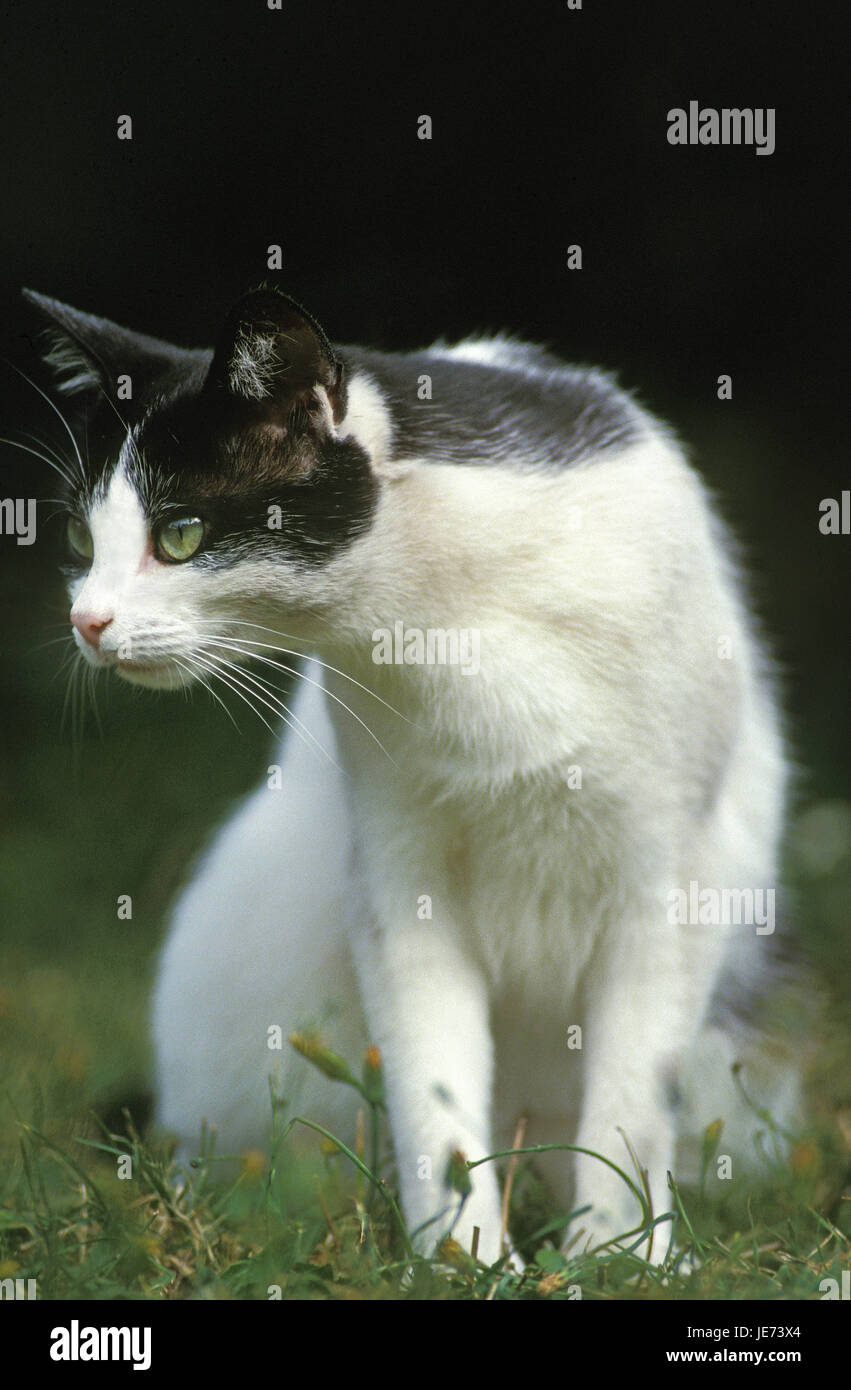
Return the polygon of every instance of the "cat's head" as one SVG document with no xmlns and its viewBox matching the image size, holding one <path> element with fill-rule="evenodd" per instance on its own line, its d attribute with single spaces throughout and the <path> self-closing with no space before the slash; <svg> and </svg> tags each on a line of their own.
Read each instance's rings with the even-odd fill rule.
<svg viewBox="0 0 851 1390">
<path fill-rule="evenodd" d="M 78 417 L 67 461 L 67 572 L 74 640 L 90 665 L 111 668 L 135 683 L 169 688 L 207 677 L 215 663 L 235 657 L 216 641 L 235 643 L 285 608 L 291 628 L 320 608 L 323 571 L 370 527 L 380 490 L 361 402 L 353 409 L 345 369 L 317 322 L 295 302 L 274 290 L 260 289 L 245 296 L 228 315 L 214 351 L 181 349 L 28 291 L 25 295 L 50 321 L 51 343 L 47 358 Z"/>
</svg>

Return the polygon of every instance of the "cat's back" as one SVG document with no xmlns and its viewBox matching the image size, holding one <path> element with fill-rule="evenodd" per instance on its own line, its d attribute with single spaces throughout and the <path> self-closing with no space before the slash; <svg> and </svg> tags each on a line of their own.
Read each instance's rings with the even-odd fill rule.
<svg viewBox="0 0 851 1390">
<path fill-rule="evenodd" d="M 612 455 L 663 431 L 608 374 L 597 369 L 567 365 L 546 348 L 502 335 L 472 338 L 451 346 L 442 342 L 422 350 L 396 354 L 357 347 L 340 349 L 352 376 L 365 376 L 375 382 L 391 420 L 393 453 L 400 456 L 470 465 L 500 465 L 522 471 L 559 470 L 594 457 Z"/>
</svg>

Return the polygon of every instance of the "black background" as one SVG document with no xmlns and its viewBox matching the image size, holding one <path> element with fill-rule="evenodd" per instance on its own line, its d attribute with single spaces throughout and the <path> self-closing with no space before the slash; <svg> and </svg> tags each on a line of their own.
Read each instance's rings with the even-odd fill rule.
<svg viewBox="0 0 851 1390">
<path fill-rule="evenodd" d="M 6 2 L 2 88 L 3 212 L 0 296 L 3 355 L 34 374 L 36 320 L 18 297 L 23 283 L 134 327 L 192 345 L 210 344 L 228 304 L 267 275 L 266 247 L 279 242 L 285 267 L 275 280 L 313 310 L 333 340 L 401 348 L 483 329 L 505 329 L 547 342 L 571 359 L 607 366 L 679 430 L 747 546 L 758 599 L 785 669 L 794 733 L 817 788 L 835 794 L 847 785 L 847 538 L 820 535 L 818 502 L 849 484 L 839 406 L 846 384 L 839 341 L 845 236 L 840 220 L 841 52 L 836 5 L 613 3 L 440 4 L 349 6 L 324 0 L 285 0 L 282 12 L 259 0 L 207 3 Z M 695 99 L 709 106 L 776 107 L 776 149 L 768 158 L 750 148 L 669 146 L 667 110 Z M 0 537 L 9 651 L 39 637 L 32 596 L 53 579 L 46 549 Z M 50 422 L 45 408 L 4 362 L 0 367 L 3 435 Z M 2 496 L 51 492 L 38 462 L 4 447 Z M 8 718 L 26 720 L 26 680 L 5 679 L 0 694 Z M 582 272 L 566 269 L 566 247 L 582 244 Z M 733 401 L 716 400 L 720 373 L 733 376 Z M 132 115 L 133 142 L 116 139 L 116 120 Z M 428 113 L 434 139 L 417 139 L 417 117 Z"/>
</svg>

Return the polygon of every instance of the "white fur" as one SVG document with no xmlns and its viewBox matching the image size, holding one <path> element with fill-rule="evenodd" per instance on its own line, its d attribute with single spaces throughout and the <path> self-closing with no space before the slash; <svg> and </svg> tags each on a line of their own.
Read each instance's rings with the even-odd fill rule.
<svg viewBox="0 0 851 1390">
<path fill-rule="evenodd" d="M 271 395 L 280 368 L 275 335 L 256 332 L 248 332 L 242 329 L 237 337 L 230 369 L 230 385 L 232 390 L 248 399 L 261 400 Z"/>
<path fill-rule="evenodd" d="M 90 645 L 75 627 L 74 639 L 85 660 L 97 668 L 113 668 L 128 679 L 151 687 L 175 688 L 189 683 L 193 677 L 192 654 L 197 642 L 198 623 L 208 608 L 208 585 L 192 581 L 193 575 L 179 567 L 162 564 L 155 559 L 146 520 L 138 495 L 127 478 L 123 463 L 133 444 L 129 437 L 102 498 L 97 499 L 87 518 L 95 552 L 90 569 L 71 584 L 72 616 L 86 614 L 108 622 L 97 648 Z"/>
<path fill-rule="evenodd" d="M 267 1049 L 268 1028 L 320 1023 L 330 1044 L 357 1065 L 367 1042 L 381 1047 L 404 1213 L 429 1246 L 447 1229 L 452 1200 L 442 1181 L 452 1149 L 475 1159 L 510 1143 L 519 1114 L 528 1116 L 527 1143 L 577 1143 L 632 1171 L 621 1130 L 648 1171 L 656 1212 L 670 1209 L 665 1173 L 676 1168 L 677 1123 L 664 1094 L 700 1054 L 708 1002 L 725 961 L 736 959 L 741 976 L 758 975 L 764 940 L 746 928 L 674 928 L 666 920 L 667 893 L 694 880 L 717 888 L 773 886 L 784 799 L 785 762 L 772 696 L 758 673 L 756 646 L 703 489 L 675 445 L 649 422 L 650 442 L 559 472 L 386 461 L 390 433 L 375 386 L 363 380 L 341 429 L 370 440 L 383 491 L 374 525 L 341 556 L 312 573 L 259 560 L 200 578 L 189 567 L 145 567 L 136 535 L 133 563 L 108 562 L 116 583 L 116 624 L 157 632 L 165 671 L 171 638 L 187 664 L 204 648 L 220 603 L 239 601 L 247 629 L 218 622 L 225 639 L 275 642 L 260 625 L 302 638 L 328 665 L 320 686 L 303 683 L 294 711 L 342 770 L 295 736 L 279 751 L 283 789 L 259 788 L 221 832 L 180 901 L 160 966 L 153 1017 L 160 1122 L 192 1152 L 205 1116 L 227 1152 L 261 1142 L 270 1125 L 267 1077 L 281 1060 L 280 1086 L 298 1110 L 352 1141 L 358 1097 L 292 1058 Z M 540 1162 L 562 1208 L 592 1206 L 584 1221 L 595 1238 L 608 1239 L 636 1223 L 639 1208 L 622 1181 L 597 1159 L 549 1153 Z M 477 628 L 482 670 L 469 678 L 455 667 L 374 665 L 370 634 L 401 619 L 410 628 Z M 468 1246 L 476 1225 L 484 1259 L 499 1255 L 500 1213 L 495 1164 L 480 1166 L 454 1234 Z M 687 1116 L 702 1125 L 716 1116 L 699 1085 Z M 105 504 L 117 516 L 126 499 L 116 481 Z M 582 1050 L 568 1048 L 568 1028 L 583 1029 Z M 94 589 L 108 574 L 97 560 L 88 584 Z M 720 639 L 731 641 L 732 660 L 719 657 Z M 428 897 L 432 919 L 417 914 Z"/>
<path fill-rule="evenodd" d="M 44 358 L 46 364 L 51 367 L 57 376 L 55 388 L 64 394 L 69 395 L 96 390 L 101 384 L 99 375 L 91 359 L 66 335 L 54 331 L 50 331 L 51 346 Z"/>
<path fill-rule="evenodd" d="M 471 337 L 453 345 L 438 344 L 431 349 L 432 355 L 526 373 L 536 370 L 534 360 L 530 361 L 530 356 L 535 350 L 531 345 L 508 335 L 499 334 L 491 337 Z"/>
<path fill-rule="evenodd" d="M 352 436 L 361 444 L 368 454 L 377 470 L 385 472 L 392 438 L 392 431 L 388 414 L 384 408 L 380 390 L 374 381 L 366 373 L 360 372 L 348 382 L 346 414 L 337 432 L 341 438 Z"/>
</svg>

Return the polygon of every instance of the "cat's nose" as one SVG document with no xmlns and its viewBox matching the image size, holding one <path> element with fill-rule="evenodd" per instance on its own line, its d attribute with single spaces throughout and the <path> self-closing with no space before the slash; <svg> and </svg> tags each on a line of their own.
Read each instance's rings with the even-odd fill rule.
<svg viewBox="0 0 851 1390">
<path fill-rule="evenodd" d="M 112 614 L 108 615 L 86 611 L 77 612 L 72 608 L 70 616 L 73 624 L 85 641 L 95 648 L 99 647 L 101 636 L 106 627 L 112 622 Z"/>
</svg>

